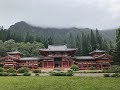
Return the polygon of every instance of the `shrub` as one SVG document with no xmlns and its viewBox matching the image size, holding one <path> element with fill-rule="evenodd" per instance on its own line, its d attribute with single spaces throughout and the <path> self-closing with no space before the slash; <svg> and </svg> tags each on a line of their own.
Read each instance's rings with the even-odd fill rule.
<svg viewBox="0 0 120 90">
<path fill-rule="evenodd" d="M 54 71 L 61 71 L 61 69 L 57 68 L 55 68 Z"/>
<path fill-rule="evenodd" d="M 41 70 L 36 69 L 31 72 L 35 73 L 41 73 Z"/>
<path fill-rule="evenodd" d="M 66 74 L 66 76 L 73 76 L 74 75 L 73 70 L 68 70 Z"/>
<path fill-rule="evenodd" d="M 79 71 L 79 67 L 76 65 L 72 65 L 71 68 L 73 71 Z"/>
<path fill-rule="evenodd" d="M 17 76 L 17 73 L 10 73 L 9 76 Z"/>
<path fill-rule="evenodd" d="M 0 68 L 0 72 L 3 72 L 4 70 L 1 66 Z"/>
<path fill-rule="evenodd" d="M 9 73 L 5 72 L 3 72 L 2 75 L 5 76 L 9 76 Z"/>
<path fill-rule="evenodd" d="M 58 72 L 52 72 L 51 71 L 50 76 L 66 76 L 66 73 L 65 72 L 61 72 L 57 71 Z"/>
<path fill-rule="evenodd" d="M 91 69 L 89 70 L 95 70 L 97 68 L 93 66 L 89 68 Z"/>
<path fill-rule="evenodd" d="M 111 69 L 106 70 L 106 69 L 102 71 L 105 73 L 120 73 L 120 66 L 116 65 L 115 65 L 111 67 Z"/>
<path fill-rule="evenodd" d="M 116 65 L 112 66 L 112 70 L 111 68 L 112 72 L 116 73 L 120 73 L 120 66 Z"/>
<path fill-rule="evenodd" d="M 110 74 L 104 74 L 104 77 L 110 77 Z"/>
<path fill-rule="evenodd" d="M 120 74 L 116 73 L 114 74 L 112 74 L 111 77 L 120 77 Z"/>
<path fill-rule="evenodd" d="M 26 72 L 22 75 L 25 76 L 29 76 L 32 75 L 28 72 Z"/>
<path fill-rule="evenodd" d="M 39 76 L 39 74 L 37 73 L 35 73 L 35 76 Z"/>
<path fill-rule="evenodd" d="M 16 73 L 16 70 L 12 68 L 9 68 L 7 71 L 7 73 Z"/>
<path fill-rule="evenodd" d="M 3 72 L 0 72 L 0 76 L 3 76 Z"/>
<path fill-rule="evenodd" d="M 19 73 L 24 73 L 29 71 L 27 68 L 23 67 L 21 68 L 20 68 L 16 71 Z"/>
<path fill-rule="evenodd" d="M 111 70 L 103 70 L 103 73 L 111 73 L 113 71 Z"/>
</svg>

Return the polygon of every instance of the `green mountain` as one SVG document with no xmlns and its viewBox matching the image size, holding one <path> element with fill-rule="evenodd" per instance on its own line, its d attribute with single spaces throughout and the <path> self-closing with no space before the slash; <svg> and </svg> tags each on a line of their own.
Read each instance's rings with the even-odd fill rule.
<svg viewBox="0 0 120 90">
<path fill-rule="evenodd" d="M 29 24 L 23 21 L 19 22 L 18 22 L 13 25 L 9 26 L 11 27 L 7 29 L 11 32 L 9 33 L 15 33 L 22 34 L 22 37 L 25 38 L 25 36 L 26 36 L 28 32 L 35 37 L 45 37 L 43 38 L 53 37 L 54 39 L 55 44 L 61 44 L 63 43 L 65 38 L 67 38 L 70 34 L 71 33 L 72 33 L 74 37 L 78 35 L 82 35 L 82 33 L 89 34 L 91 30 L 90 28 L 74 28 L 76 27 L 68 28 L 49 28 L 37 27 Z M 108 41 L 110 41 L 114 42 L 115 40 L 116 30 L 114 29 L 112 30 L 99 30 L 99 31 L 103 38 L 104 38 Z M 93 30 L 94 32 L 96 31 L 94 30 Z"/>
</svg>

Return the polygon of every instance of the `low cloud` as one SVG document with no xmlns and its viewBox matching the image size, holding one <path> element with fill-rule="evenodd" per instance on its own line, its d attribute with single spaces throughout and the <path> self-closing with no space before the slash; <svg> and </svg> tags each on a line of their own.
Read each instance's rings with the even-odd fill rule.
<svg viewBox="0 0 120 90">
<path fill-rule="evenodd" d="M 120 24 L 120 0 L 0 0 L 0 25 L 2 25 L 6 28 L 8 28 L 10 25 L 15 23 L 19 21 L 25 21 L 29 23 L 37 26 L 52 27 L 80 27 L 97 28 L 102 29 L 115 28 L 119 26 Z"/>
</svg>

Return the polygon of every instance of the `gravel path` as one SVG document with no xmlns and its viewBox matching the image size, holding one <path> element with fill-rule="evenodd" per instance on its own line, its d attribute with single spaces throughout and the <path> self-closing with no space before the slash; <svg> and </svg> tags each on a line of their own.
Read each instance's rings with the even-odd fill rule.
<svg viewBox="0 0 120 90">
<path fill-rule="evenodd" d="M 106 73 L 75 73 L 74 76 L 88 76 L 95 77 L 102 76 Z M 110 75 L 112 74 L 114 73 L 110 73 Z"/>
<path fill-rule="evenodd" d="M 106 73 L 75 73 L 74 76 L 82 76 L 95 77 L 100 77 L 104 75 Z M 49 76 L 49 73 L 40 73 L 39 76 Z M 32 73 L 31 77 L 32 76 L 34 76 L 36 75 Z M 110 75 L 112 74 L 114 73 L 110 73 Z"/>
</svg>

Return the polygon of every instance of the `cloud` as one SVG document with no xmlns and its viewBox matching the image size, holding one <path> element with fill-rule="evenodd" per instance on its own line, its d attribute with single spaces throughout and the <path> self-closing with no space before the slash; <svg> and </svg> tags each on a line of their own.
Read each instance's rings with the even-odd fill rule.
<svg viewBox="0 0 120 90">
<path fill-rule="evenodd" d="M 31 24 L 39 26 L 50 27 L 75 27 L 73 26 L 80 27 L 97 28 L 104 29 L 118 27 L 120 24 L 120 0 L 0 0 L 0 21 L 0 25 L 4 25 L 7 29 L 11 24 L 13 24 L 19 21 L 25 21 Z"/>
</svg>

